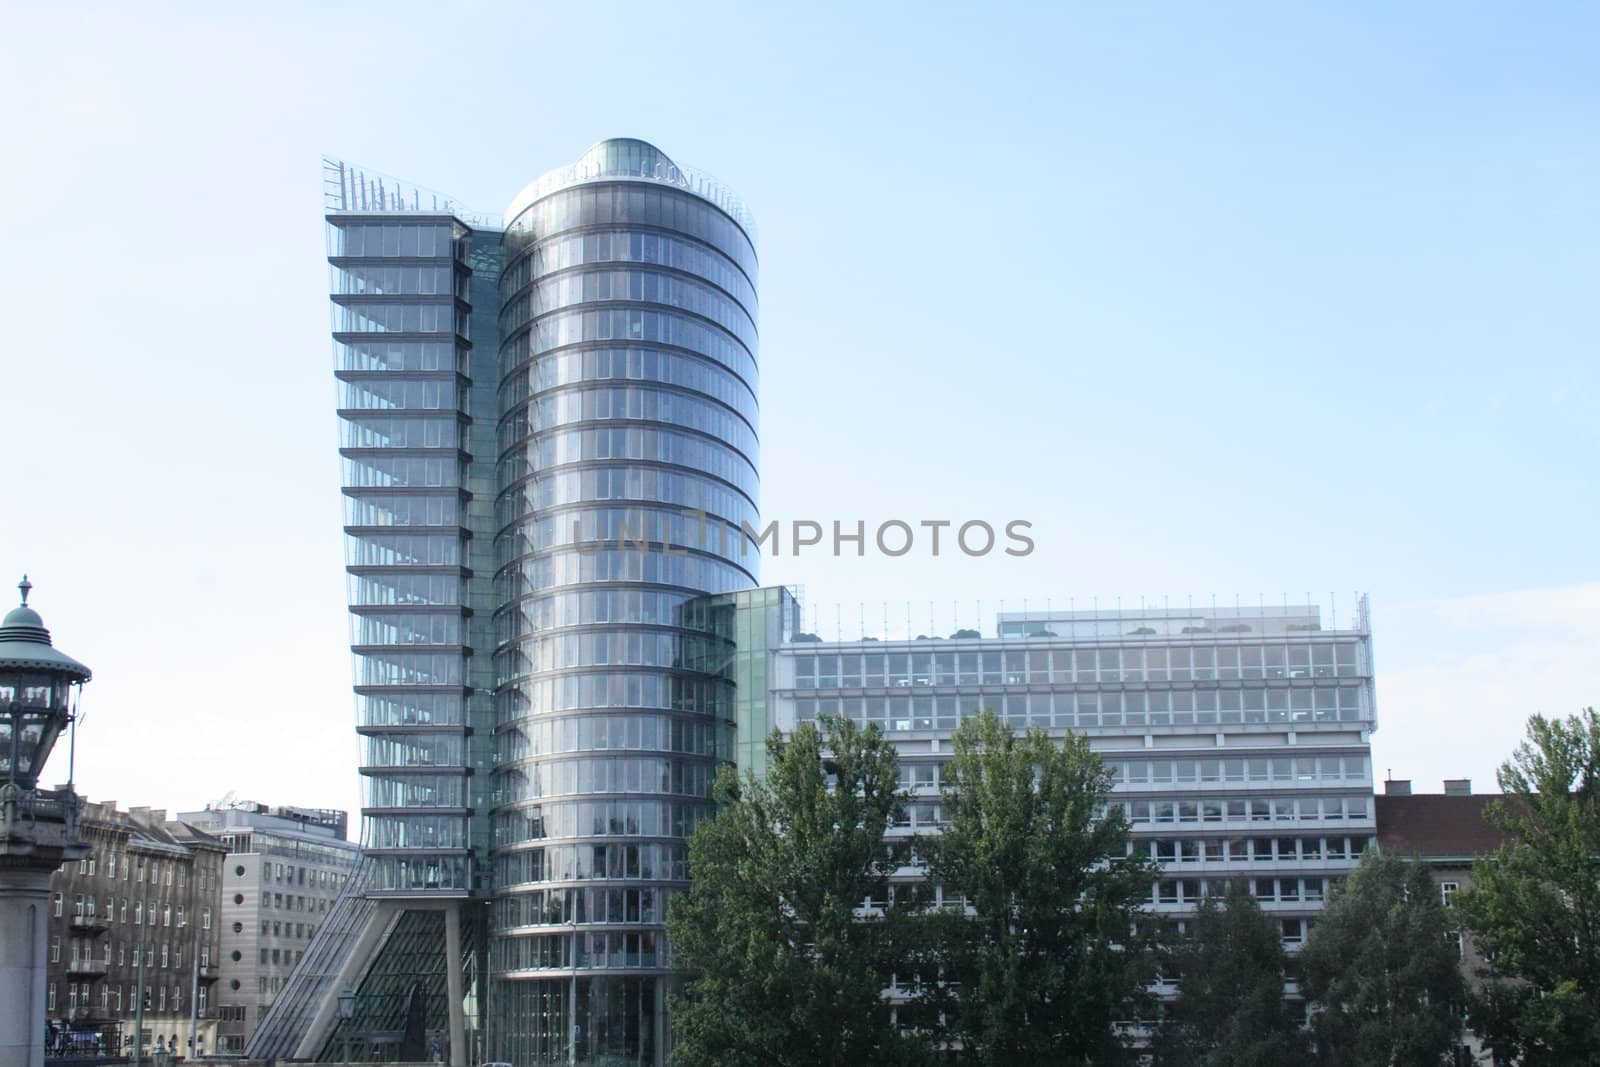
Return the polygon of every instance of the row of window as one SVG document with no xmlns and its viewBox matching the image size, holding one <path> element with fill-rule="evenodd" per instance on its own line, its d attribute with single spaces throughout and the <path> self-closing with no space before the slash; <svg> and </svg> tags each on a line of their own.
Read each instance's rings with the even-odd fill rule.
<svg viewBox="0 0 1600 1067">
<path fill-rule="evenodd" d="M 329 257 L 456 257 L 456 228 L 450 222 L 424 223 L 391 221 L 362 223 L 334 220 L 328 224 Z"/>
<path fill-rule="evenodd" d="M 376 336 L 333 341 L 334 363 L 337 372 L 431 373 L 438 372 L 470 373 L 470 348 L 453 340 L 404 340 Z"/>
<path fill-rule="evenodd" d="M 381 767 L 462 766 L 465 759 L 465 737 L 459 733 L 450 733 L 423 735 L 407 733 L 395 736 L 369 736 L 364 739 L 365 752 L 364 766 Z"/>
<path fill-rule="evenodd" d="M 362 694 L 357 696 L 357 720 L 364 725 L 463 725 L 465 721 L 464 697 L 459 693 L 438 693 Z"/>
<path fill-rule="evenodd" d="M 519 677 L 537 671 L 548 671 L 579 667 L 612 666 L 654 667 L 711 673 L 721 670 L 733 651 L 725 640 L 700 635 L 644 630 L 618 632 L 595 631 L 559 632 L 547 635 L 525 637 L 513 644 L 497 649 L 495 659 L 497 675 L 503 678 Z"/>
<path fill-rule="evenodd" d="M 462 538 L 457 530 L 441 534 L 369 534 L 346 538 L 346 563 L 350 566 L 456 566 L 462 563 Z"/>
<path fill-rule="evenodd" d="M 263 862 L 261 866 L 261 879 L 264 884 L 269 882 L 328 889 L 340 888 L 348 879 L 348 875 L 329 870 L 279 862 Z M 235 867 L 236 874 L 242 877 L 246 869 L 241 865 Z M 346 856 L 342 852 L 332 855 L 337 860 L 345 860 Z"/>
<path fill-rule="evenodd" d="M 749 496 L 710 476 L 694 472 L 648 467 L 616 465 L 604 468 L 542 472 L 500 493 L 495 507 L 499 527 L 515 526 L 515 530 L 543 510 L 571 504 L 623 500 L 658 505 L 667 510 L 704 512 L 712 528 L 709 537 L 722 537 L 715 529 L 718 518 L 737 527 L 740 522 L 758 528 L 757 508 Z M 700 543 L 699 529 L 693 542 Z"/>
<path fill-rule="evenodd" d="M 660 383 L 699 393 L 719 401 L 745 417 L 753 426 L 757 422 L 758 404 L 751 386 L 724 367 L 712 361 L 687 353 L 632 346 L 628 347 L 574 350 L 564 349 L 544 355 L 531 365 L 525 365 L 504 376 L 499 384 L 500 412 L 512 410 L 532 395 L 563 387 L 606 380 Z"/>
<path fill-rule="evenodd" d="M 1150 726 L 1359 721 L 1365 716 L 1362 689 L 1357 686 L 1321 686 L 1292 689 L 1162 690 L 1146 692 L 990 692 L 920 696 L 898 695 L 828 699 L 801 698 L 794 700 L 796 720 L 841 716 L 892 731 L 954 729 L 962 719 L 987 708 L 1014 725 L 1071 728 L 1111 726 Z"/>
<path fill-rule="evenodd" d="M 468 446 L 468 427 L 451 414 L 445 417 L 365 416 L 355 418 L 347 417 L 340 420 L 340 447 L 352 449 L 393 449 L 444 448 L 465 451 Z"/>
<path fill-rule="evenodd" d="M 502 854 L 495 859 L 496 885 L 502 887 L 552 881 L 570 881 L 612 879 L 630 879 L 682 881 L 687 879 L 687 846 L 680 843 L 644 843 L 640 844 L 554 845 Z"/>
<path fill-rule="evenodd" d="M 1294 837 L 1257 838 L 1229 837 L 1136 839 L 1130 846 L 1130 852 L 1147 853 L 1154 860 L 1165 865 L 1181 865 L 1186 863 L 1221 862 L 1356 860 L 1373 839 L 1362 836 L 1298 836 Z"/>
<path fill-rule="evenodd" d="M 687 313 L 631 307 L 559 310 L 535 321 L 526 331 L 513 335 L 501 346 L 500 363 L 502 375 L 552 350 L 570 346 L 607 342 L 623 342 L 670 346 L 701 354 L 724 366 L 747 383 L 753 392 L 758 388 L 759 374 L 756 359 L 750 347 L 729 331 Z"/>
<path fill-rule="evenodd" d="M 501 726 L 550 712 L 607 708 L 665 709 L 725 717 L 731 712 L 732 686 L 726 681 L 688 677 L 672 677 L 660 672 L 619 672 L 615 670 L 525 679 L 497 693 L 497 719 Z"/>
<path fill-rule="evenodd" d="M 588 182 L 557 191 L 534 202 L 507 225 L 508 271 L 530 252 L 525 243 L 580 228 L 615 226 L 621 228 L 656 227 L 692 237 L 712 246 L 734 261 L 753 282 L 756 276 L 757 263 L 752 241 L 727 214 L 691 193 L 666 186 L 657 186 L 637 181 Z"/>
<path fill-rule="evenodd" d="M 514 810 L 496 812 L 492 820 L 492 839 L 495 847 L 515 845 L 532 841 L 581 837 L 672 837 L 686 839 L 700 820 L 708 816 L 704 802 L 585 800 L 581 801 L 547 802 Z"/>
<path fill-rule="evenodd" d="M 1364 782 L 1368 779 L 1368 758 L 1363 755 L 1322 755 L 1318 756 L 1142 760 L 1128 761 L 1108 760 L 1105 765 L 1115 781 L 1124 784 L 1140 784 L 1240 782 L 1305 782 L 1342 780 Z"/>
<path fill-rule="evenodd" d="M 364 861 L 371 891 L 425 891 L 434 890 L 459 891 L 471 888 L 471 864 L 466 856 L 424 856 L 369 856 Z"/>
<path fill-rule="evenodd" d="M 330 292 L 342 295 L 453 295 L 467 299 L 469 275 L 457 271 L 454 265 L 428 265 L 400 266 L 368 263 L 330 267 Z"/>
<path fill-rule="evenodd" d="M 501 332 L 508 335 L 529 321 L 559 309 L 594 303 L 629 301 L 661 305 L 692 313 L 717 324 L 754 352 L 758 344 L 754 316 L 720 288 L 695 279 L 655 269 L 596 267 L 541 277 L 530 289 L 525 289 L 503 303 L 500 315 Z"/>
<path fill-rule="evenodd" d="M 365 779 L 366 793 L 366 806 L 374 808 L 420 808 L 441 807 L 458 808 L 468 806 L 466 779 L 459 774 L 418 776 L 409 774 L 395 777 L 370 776 Z"/>
<path fill-rule="evenodd" d="M 495 616 L 496 641 L 510 641 L 522 634 L 571 626 L 584 626 L 603 623 L 636 623 L 646 625 L 693 625 L 686 617 L 684 605 L 699 595 L 693 592 L 626 589 L 584 589 L 539 593 L 503 605 Z"/>
<path fill-rule="evenodd" d="M 124 987 L 120 984 L 99 984 L 98 1010 L 110 1015 L 136 1015 L 139 984 L 127 986 L 127 996 L 124 1002 Z M 144 987 L 144 1011 L 149 1012 L 170 1012 L 179 1016 L 185 1012 L 182 985 L 150 987 L 147 983 Z M 67 995 L 65 1006 L 70 1012 L 95 1008 L 94 983 L 67 983 Z M 196 991 L 196 1014 L 204 1018 L 208 1012 L 209 989 L 203 985 Z M 51 1012 L 59 1011 L 56 982 L 49 982 L 47 988 L 47 1010 Z"/>
<path fill-rule="evenodd" d="M 514 765 L 496 772 L 501 794 L 497 799 L 500 804 L 543 797 L 609 793 L 675 794 L 702 798 L 708 796 L 716 765 L 710 760 L 638 757 L 584 757 Z"/>
<path fill-rule="evenodd" d="M 440 606 L 459 607 L 461 603 L 461 577 L 457 574 L 417 573 L 385 573 L 348 576 L 349 603 L 353 606 L 436 605 Z"/>
<path fill-rule="evenodd" d="M 259 948 L 259 965 L 286 966 L 292 967 L 297 964 L 304 955 L 304 950 L 297 950 L 273 948 Z"/>
<path fill-rule="evenodd" d="M 562 465 L 608 460 L 662 463 L 682 467 L 706 476 L 719 478 L 754 500 L 759 488 L 754 453 L 744 453 L 723 442 L 666 427 L 613 426 L 582 429 L 554 429 L 528 441 L 525 445 L 503 456 L 497 466 L 498 485 L 510 485 L 525 477 Z"/>
<path fill-rule="evenodd" d="M 312 923 L 261 920 L 260 925 L 261 936 L 293 938 L 300 940 L 309 940 L 314 934 L 317 928 L 316 924 Z"/>
<path fill-rule="evenodd" d="M 654 751 L 720 757 L 730 749 L 729 726 L 724 723 L 646 715 L 607 714 L 533 719 L 502 733 L 497 739 L 496 762 L 563 753 L 611 750 Z"/>
<path fill-rule="evenodd" d="M 72 938 L 69 943 L 70 963 L 88 968 L 111 968 L 113 961 L 113 948 L 116 967 L 129 966 L 128 942 L 108 940 L 102 942 L 89 938 Z M 158 944 L 147 941 L 144 945 L 144 963 L 145 967 L 183 968 L 183 942 Z M 51 938 L 49 949 L 51 963 L 61 963 L 62 951 L 61 939 L 58 935 Z M 199 967 L 208 967 L 210 962 L 210 945 L 202 944 L 198 950 Z M 139 965 L 140 947 L 137 943 L 132 947 L 131 962 L 133 966 Z M 102 958 L 97 960 L 95 951 L 97 944 L 104 946 Z"/>
<path fill-rule="evenodd" d="M 150 903 L 149 908 L 150 925 L 183 927 L 187 925 L 184 905 L 160 904 L 159 923 L 156 903 Z M 99 919 L 99 903 L 95 895 L 75 894 L 73 904 L 73 919 Z M 130 898 L 122 897 L 119 906 L 117 898 L 106 898 L 104 918 L 105 923 L 119 922 L 125 924 L 130 922 Z M 132 899 L 131 924 L 144 925 L 145 902 L 139 899 Z M 52 896 L 52 916 L 62 917 L 64 909 L 64 895 L 58 892 Z M 202 929 L 210 929 L 210 907 L 201 907 L 200 914 Z"/>
<path fill-rule="evenodd" d="M 366 847 L 380 849 L 462 849 L 468 846 L 467 820 L 462 816 L 414 815 L 372 815 L 365 819 L 363 836 Z"/>
<path fill-rule="evenodd" d="M 502 294 L 515 294 L 525 288 L 533 278 L 588 264 L 605 263 L 638 263 L 665 266 L 692 274 L 709 281 L 730 294 L 753 313 L 756 307 L 756 293 L 749 277 L 731 260 L 701 243 L 665 233 L 633 230 L 565 234 L 544 240 L 516 259 L 502 274 L 500 281 Z"/>
<path fill-rule="evenodd" d="M 130 881 L 144 882 L 148 871 L 149 885 L 163 884 L 181 889 L 186 888 L 190 865 L 171 860 L 165 861 L 154 859 L 147 861 L 145 857 L 111 851 L 105 853 L 103 864 L 100 852 L 93 852 L 78 861 L 78 874 L 92 877 L 103 871 L 103 876 L 110 880 Z M 208 864 L 195 863 L 197 887 L 202 893 L 214 887 L 214 873 Z"/>
<path fill-rule="evenodd" d="M 719 439 L 754 458 L 759 443 L 749 420 L 716 401 L 647 384 L 613 386 L 598 384 L 539 394 L 526 404 L 504 414 L 497 425 L 497 439 L 502 452 L 534 433 L 585 421 L 626 420 L 658 422 L 696 431 Z"/>
<path fill-rule="evenodd" d="M 1275 797 L 1238 798 L 1216 797 L 1187 800 L 1143 800 L 1123 802 L 1130 822 L 1134 825 L 1239 822 L 1265 822 L 1366 820 L 1371 812 L 1370 796 L 1346 796 L 1342 797 Z"/>
<path fill-rule="evenodd" d="M 685 514 L 683 510 L 662 508 L 652 503 L 626 507 L 600 506 L 567 509 L 557 513 L 528 517 L 495 540 L 498 568 L 528 556 L 558 548 L 573 548 L 591 554 L 608 548 L 639 553 L 647 551 L 681 555 L 689 550 L 720 556 L 748 568 L 760 554 L 760 547 L 748 532 L 715 517 Z"/>
<path fill-rule="evenodd" d="M 356 684 L 363 686 L 395 686 L 462 685 L 465 673 L 463 655 L 459 653 L 444 653 L 434 654 L 364 653 L 355 656 Z"/>
<path fill-rule="evenodd" d="M 664 941 L 653 931 L 635 932 L 584 932 L 496 938 L 491 947 L 491 968 L 497 972 L 525 970 L 627 968 L 667 966 Z"/>
<path fill-rule="evenodd" d="M 1357 677 L 1360 660 L 1356 642 L 1336 643 L 1251 644 L 1161 648 L 1131 647 L 918 652 L 797 654 L 793 657 L 796 688 L 1001 684 L 1007 685 L 1082 682 L 1188 681 Z"/>
<path fill-rule="evenodd" d="M 351 526 L 378 527 L 443 526 L 458 527 L 460 523 L 460 496 L 457 492 L 423 494 L 369 493 L 345 497 L 345 524 Z"/>
<path fill-rule="evenodd" d="M 369 455 L 358 457 L 343 457 L 343 485 L 352 488 L 392 488 L 406 487 L 429 488 L 458 488 L 461 484 L 461 458 L 455 454 L 445 455 Z"/>
<path fill-rule="evenodd" d="M 531 592 L 558 586 L 613 582 L 634 582 L 675 586 L 707 593 L 727 593 L 753 586 L 754 557 L 746 569 L 731 561 L 696 554 L 670 555 L 657 551 L 619 550 L 615 548 L 581 549 L 573 547 L 522 560 L 500 571 L 495 578 L 495 593 L 501 603 Z"/>
<path fill-rule="evenodd" d="M 457 407 L 457 384 L 455 379 L 414 379 L 387 375 L 380 378 L 367 377 L 356 381 L 342 381 L 339 387 L 338 405 L 340 409 L 413 411 L 418 410 L 442 410 L 454 412 Z"/>
<path fill-rule="evenodd" d="M 1303 822 L 1351 821 L 1367 819 L 1370 809 L 1369 798 L 1365 796 L 1343 797 L 1299 797 L 1229 798 L 1223 797 L 1189 800 L 1120 802 L 1131 824 Z M 944 825 L 943 803 L 931 801 L 914 801 L 903 806 L 893 825 L 919 829 L 936 828 Z"/>
<path fill-rule="evenodd" d="M 493 918 L 496 929 L 501 930 L 522 926 L 576 924 L 650 924 L 662 922 L 670 891 L 661 887 L 614 889 L 584 887 L 514 893 L 498 898 L 494 903 Z"/>
<path fill-rule="evenodd" d="M 379 645 L 440 645 L 451 646 L 465 644 L 464 621 L 459 609 L 441 612 L 411 612 L 382 615 L 351 615 L 351 643 L 358 646 Z"/>
<path fill-rule="evenodd" d="M 447 303 L 390 303 L 332 304 L 332 329 L 339 333 L 432 333 L 451 334 L 464 338 L 468 337 L 470 315 L 458 314 L 454 300 Z"/>
</svg>

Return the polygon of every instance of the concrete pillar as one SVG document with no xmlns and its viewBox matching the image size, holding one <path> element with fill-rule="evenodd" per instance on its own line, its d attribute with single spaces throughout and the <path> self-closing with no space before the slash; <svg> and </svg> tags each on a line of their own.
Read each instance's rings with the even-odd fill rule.
<svg viewBox="0 0 1600 1067">
<path fill-rule="evenodd" d="M 467 1067 L 466 1031 L 464 1013 L 464 986 L 462 972 L 461 929 L 461 911 L 465 901 L 453 901 L 447 907 L 445 913 L 447 993 L 449 1009 L 449 1067 Z"/>
<path fill-rule="evenodd" d="M 0 868 L 0 1006 L 0 1067 L 43 1067 L 46 1012 L 47 941 L 50 869 Z"/>
</svg>

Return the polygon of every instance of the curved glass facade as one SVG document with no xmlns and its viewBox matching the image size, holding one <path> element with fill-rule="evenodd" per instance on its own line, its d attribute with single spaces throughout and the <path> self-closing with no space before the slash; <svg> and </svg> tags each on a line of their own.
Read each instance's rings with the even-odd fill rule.
<svg viewBox="0 0 1600 1067">
<path fill-rule="evenodd" d="M 756 256 L 744 207 L 725 189 L 685 171 L 644 141 L 618 140 L 599 143 L 576 164 L 537 181 L 516 200 L 506 225 L 501 293 L 493 664 L 497 727 L 490 834 L 495 897 L 492 913 L 490 1059 L 513 1062 L 664 1063 L 667 1049 L 666 990 L 675 979 L 664 931 L 667 902 L 686 883 L 686 835 L 711 810 L 710 785 L 718 763 L 733 758 L 731 642 L 684 605 L 702 595 L 755 586 L 758 550 L 737 532 L 758 517 Z M 429 442 L 441 428 L 373 413 L 352 433 Z M 376 556 L 432 557 L 444 550 L 431 542 L 392 539 L 364 549 Z M 385 394 L 363 401 L 363 409 L 385 409 Z M 374 491 L 369 507 L 388 508 L 390 497 Z M 395 471 L 397 477 L 425 479 L 429 472 Z"/>
</svg>

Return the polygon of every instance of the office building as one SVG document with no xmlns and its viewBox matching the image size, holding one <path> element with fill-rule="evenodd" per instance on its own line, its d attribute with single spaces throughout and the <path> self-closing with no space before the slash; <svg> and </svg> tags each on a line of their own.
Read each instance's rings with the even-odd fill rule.
<svg viewBox="0 0 1600 1067">
<path fill-rule="evenodd" d="M 1163 866 L 1151 888 L 1150 909 L 1177 919 L 1193 912 L 1205 895 L 1221 895 L 1230 879 L 1246 878 L 1263 909 L 1277 921 L 1286 947 L 1298 950 L 1332 883 L 1351 869 L 1375 833 L 1369 738 L 1376 728 L 1368 621 L 1364 599 L 1350 629 L 1323 629 L 1319 608 L 1308 606 L 1001 613 L 995 637 L 940 640 L 769 643 L 766 704 L 744 715 L 753 728 L 791 731 L 799 722 L 837 714 L 884 730 L 900 752 L 902 782 L 915 796 L 893 838 L 938 831 L 941 821 L 938 789 L 952 734 L 962 717 L 981 709 L 994 710 L 1018 731 L 1031 727 L 1085 734 L 1115 778 L 1112 801 L 1125 807 L 1135 846 Z M 767 601 L 739 631 L 747 635 L 793 627 L 791 603 Z M 920 871 L 905 867 L 888 888 L 921 879 Z"/>
<path fill-rule="evenodd" d="M 732 757 L 732 682 L 718 671 L 728 643 L 699 624 L 691 600 L 755 586 L 757 557 L 737 531 L 758 515 L 756 260 L 750 216 L 736 195 L 639 140 L 610 140 L 527 186 L 500 219 L 472 215 L 445 198 L 329 160 L 325 172 L 358 730 L 364 744 L 363 862 L 248 1048 L 251 1057 L 444 1057 L 451 1061 L 664 1063 L 667 1048 L 666 995 L 677 980 L 663 940 L 667 898 L 685 884 L 685 836 L 707 813 L 715 765 Z M 703 544 L 697 522 L 736 532 Z M 355 993 L 350 1017 L 338 1016 L 338 992 Z"/>
<path fill-rule="evenodd" d="M 130 1054 L 137 1028 L 142 1026 L 145 1055 L 160 1047 L 185 1051 L 192 1037 L 200 1049 L 214 1048 L 215 1014 L 212 1001 L 219 947 L 220 886 L 225 848 L 219 840 L 180 821 L 168 821 L 163 811 L 140 807 L 120 811 L 114 803 L 85 803 L 79 827 L 90 854 L 52 874 L 46 998 L 47 1047 L 57 1052 Z"/>
<path fill-rule="evenodd" d="M 206 1047 L 218 1053 L 241 1054 L 255 1027 L 281 989 L 348 880 L 360 854 L 359 846 L 346 840 L 346 812 L 267 805 L 252 802 L 234 802 L 178 815 L 182 822 L 210 835 L 226 849 L 218 905 L 220 950 L 215 961 L 215 984 L 209 1007 L 215 1020 L 215 1036 Z"/>
</svg>

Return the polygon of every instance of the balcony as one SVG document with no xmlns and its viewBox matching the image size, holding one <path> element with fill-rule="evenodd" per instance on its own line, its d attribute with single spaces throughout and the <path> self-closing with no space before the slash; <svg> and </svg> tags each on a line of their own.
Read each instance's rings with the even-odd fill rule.
<svg viewBox="0 0 1600 1067">
<path fill-rule="evenodd" d="M 97 914 L 76 914 L 71 917 L 70 922 L 71 929 L 76 932 L 98 934 L 106 931 L 111 926 L 111 920 L 109 916 Z"/>
<path fill-rule="evenodd" d="M 68 973 L 73 976 L 102 977 L 109 971 L 109 963 L 102 958 L 72 959 L 68 964 Z"/>
<path fill-rule="evenodd" d="M 197 969 L 198 981 L 209 983 L 215 981 L 220 977 L 219 968 L 209 965 L 199 965 Z"/>
</svg>

